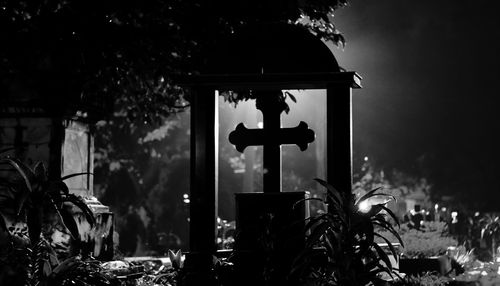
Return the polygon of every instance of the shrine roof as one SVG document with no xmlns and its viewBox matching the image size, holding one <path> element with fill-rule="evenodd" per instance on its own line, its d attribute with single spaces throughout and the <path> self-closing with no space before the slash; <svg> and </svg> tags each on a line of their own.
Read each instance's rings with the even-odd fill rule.
<svg viewBox="0 0 500 286">
<path fill-rule="evenodd" d="M 361 77 L 355 72 L 337 72 L 333 73 L 311 73 L 301 74 L 297 73 L 293 74 L 288 73 L 284 74 L 217 74 L 193 75 L 188 76 L 178 77 L 177 82 L 182 85 L 196 87 L 207 87 L 217 89 L 232 89 L 236 90 L 243 89 L 251 89 L 253 90 L 274 88 L 285 89 L 324 89 L 331 85 L 346 85 L 352 88 L 361 88 Z"/>
<path fill-rule="evenodd" d="M 332 52 L 321 39 L 311 33 L 305 28 L 301 26 L 282 23 L 268 23 L 243 27 L 227 38 L 220 40 L 208 59 L 203 74 L 264 74 L 297 73 L 301 74 L 308 73 L 319 73 L 340 72 L 339 66 Z"/>
</svg>

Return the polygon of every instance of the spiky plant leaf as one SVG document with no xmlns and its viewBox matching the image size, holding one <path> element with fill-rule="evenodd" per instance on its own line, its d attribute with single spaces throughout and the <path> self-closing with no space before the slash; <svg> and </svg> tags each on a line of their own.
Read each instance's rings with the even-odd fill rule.
<svg viewBox="0 0 500 286">
<path fill-rule="evenodd" d="M 374 234 L 374 235 L 382 239 L 387 243 L 390 250 L 392 254 L 395 258 L 398 257 L 398 254 L 393 245 L 387 238 L 382 235 L 381 235 L 377 233 Z"/>
<path fill-rule="evenodd" d="M 182 266 L 182 262 L 181 257 L 182 259 L 182 254 L 181 250 L 176 250 L 178 251 L 174 253 L 173 251 L 169 249 L 168 252 L 168 256 L 172 265 L 173 268 L 176 269 L 180 269 Z"/>
<path fill-rule="evenodd" d="M 372 222 L 373 224 L 381 227 L 381 228 L 386 230 L 390 232 L 398 241 L 402 246 L 403 247 L 404 247 L 404 243 L 400 236 L 389 223 L 385 222 L 381 222 L 377 220 L 372 220 Z"/>
<path fill-rule="evenodd" d="M 10 151 L 15 150 L 15 147 L 8 147 L 10 148 L 1 149 L 0 151 L 0 155 L 1 155 Z"/>
<path fill-rule="evenodd" d="M 69 202 L 73 204 L 81 210 L 90 226 L 93 227 L 96 225 L 94 214 L 93 212 L 86 203 L 82 197 L 77 196 L 73 194 L 67 194 L 64 199 L 65 202 Z"/>
<path fill-rule="evenodd" d="M 368 192 L 362 196 L 358 199 L 356 200 L 355 205 L 357 206 L 362 202 L 371 197 L 379 195 L 384 195 L 386 194 L 375 193 L 383 187 L 378 187 Z"/>
<path fill-rule="evenodd" d="M 340 192 L 337 190 L 331 185 L 325 181 L 318 178 L 315 178 L 314 180 L 326 188 L 328 193 L 333 199 L 333 201 L 339 205 L 341 209 L 343 206 L 344 201 L 343 199 Z"/>
<path fill-rule="evenodd" d="M 399 221 L 396 216 L 390 209 L 385 206 L 381 205 L 383 206 L 381 206 L 383 210 L 385 210 L 386 213 L 390 215 L 393 220 L 398 226 L 399 228 L 400 226 Z"/>
<path fill-rule="evenodd" d="M 23 186 L 28 191 L 21 194 L 21 199 L 19 200 L 16 212 L 19 216 L 24 206 L 24 204 L 29 195 L 32 191 L 31 180 L 30 182 L 29 177 L 33 178 L 34 176 L 33 172 L 24 164 L 17 159 L 9 158 L 2 158 L 0 161 L 0 165 L 3 164 L 9 165 L 14 168 L 23 180 Z"/>
<path fill-rule="evenodd" d="M 385 267 L 390 271 L 392 271 L 392 264 L 388 256 L 385 252 L 378 244 L 374 243 L 373 245 L 372 243 L 373 248 L 377 251 L 378 257 L 384 262 L 386 266 Z"/>
<path fill-rule="evenodd" d="M 64 181 L 70 178 L 78 176 L 87 175 L 93 175 L 93 173 L 87 172 L 83 172 L 79 173 L 75 173 L 67 175 L 61 178 L 61 181 Z"/>
<path fill-rule="evenodd" d="M 73 239 L 78 241 L 80 240 L 80 236 L 77 224 L 72 213 L 66 209 L 64 208 L 57 208 L 56 211 L 61 220 L 62 223 L 69 232 L 69 233 Z"/>
</svg>

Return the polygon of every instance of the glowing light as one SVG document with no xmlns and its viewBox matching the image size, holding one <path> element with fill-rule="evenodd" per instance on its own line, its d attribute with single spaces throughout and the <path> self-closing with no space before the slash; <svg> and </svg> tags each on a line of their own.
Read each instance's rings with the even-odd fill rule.
<svg viewBox="0 0 500 286">
<path fill-rule="evenodd" d="M 372 206 L 365 200 L 360 203 L 358 207 L 359 211 L 365 213 L 369 212 Z"/>
<path fill-rule="evenodd" d="M 189 204 L 190 203 L 190 199 L 185 199 L 182 201 L 186 204 Z"/>
<path fill-rule="evenodd" d="M 257 123 L 257 127 L 260 129 L 263 129 L 263 122 L 261 121 Z"/>
<path fill-rule="evenodd" d="M 368 161 L 369 157 L 368 159 L 368 156 L 365 156 L 364 159 L 365 162 Z"/>
<path fill-rule="evenodd" d="M 447 210 L 447 208 L 446 207 L 442 207 L 441 210 L 442 212 L 446 212 Z"/>
<path fill-rule="evenodd" d="M 434 207 L 436 211 L 437 211 L 439 207 L 438 203 L 437 205 L 436 203 Z"/>
<path fill-rule="evenodd" d="M 480 213 L 479 212 L 475 212 L 475 215 L 476 217 L 480 215 Z"/>
<path fill-rule="evenodd" d="M 184 199 L 188 199 L 189 197 L 190 196 L 186 193 L 182 195 L 184 196 L 183 197 Z"/>
</svg>

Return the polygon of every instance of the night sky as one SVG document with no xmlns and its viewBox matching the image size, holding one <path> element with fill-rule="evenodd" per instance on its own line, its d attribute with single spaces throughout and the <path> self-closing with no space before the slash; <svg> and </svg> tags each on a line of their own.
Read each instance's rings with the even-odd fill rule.
<svg viewBox="0 0 500 286">
<path fill-rule="evenodd" d="M 347 39 L 347 45 L 344 51 L 334 48 L 334 52 L 341 66 L 351 71 L 356 71 L 363 76 L 363 89 L 354 91 L 353 108 L 354 149 L 355 160 L 369 155 L 379 165 L 387 169 L 396 168 L 428 177 L 436 190 L 443 193 L 463 193 L 481 202 L 500 202 L 500 120 L 498 83 L 500 79 L 500 3 L 496 1 L 465 1 L 449 0 L 427 1 L 391 0 L 352 0 L 349 6 L 336 12 L 336 23 Z"/>
</svg>

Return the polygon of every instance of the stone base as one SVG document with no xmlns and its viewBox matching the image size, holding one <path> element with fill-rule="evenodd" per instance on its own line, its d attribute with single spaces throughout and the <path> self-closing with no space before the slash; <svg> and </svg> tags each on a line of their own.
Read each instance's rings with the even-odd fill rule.
<svg viewBox="0 0 500 286">
<path fill-rule="evenodd" d="M 305 223 L 308 207 L 308 201 L 301 201 L 308 197 L 308 192 L 285 192 L 283 193 L 244 193 L 236 194 L 236 234 L 234 262 L 237 277 L 240 277 L 239 281 L 246 281 L 244 285 L 291 285 L 288 279 L 292 264 L 298 253 L 305 247 Z"/>
<path fill-rule="evenodd" d="M 82 247 L 84 252 L 90 253 L 94 257 L 103 261 L 108 261 L 113 259 L 114 253 L 113 233 L 114 231 L 114 216 L 107 206 L 103 205 L 94 197 L 85 198 L 85 201 L 92 210 L 96 221 L 96 226 L 92 229 L 78 208 L 73 208 L 75 217 L 77 221 L 81 239 L 82 239 L 83 243 Z"/>
</svg>

